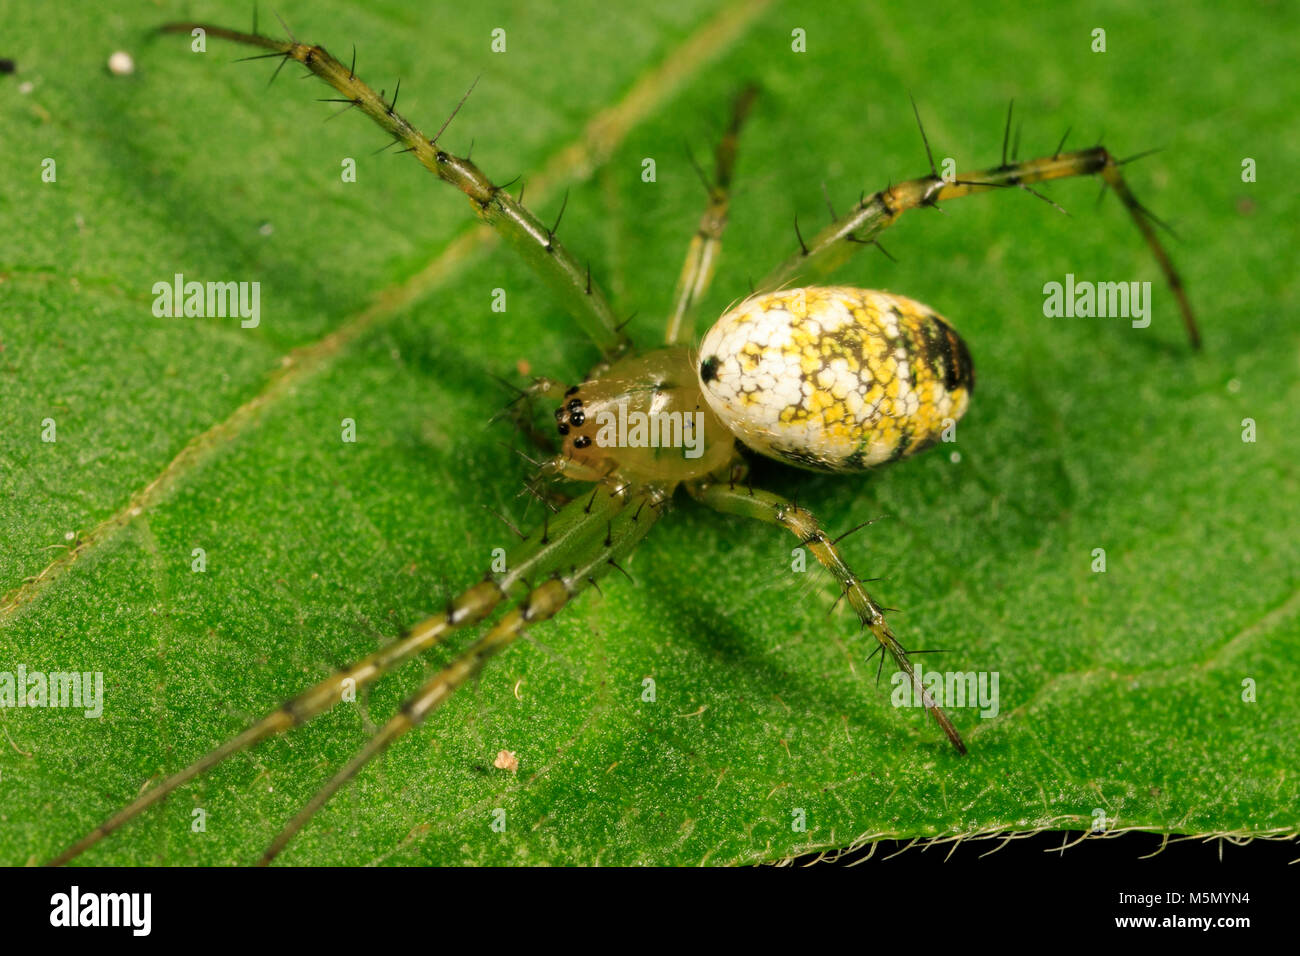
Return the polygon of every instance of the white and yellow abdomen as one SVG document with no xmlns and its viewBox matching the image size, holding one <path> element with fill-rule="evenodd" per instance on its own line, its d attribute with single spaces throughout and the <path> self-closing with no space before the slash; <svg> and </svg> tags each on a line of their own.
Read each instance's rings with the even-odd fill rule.
<svg viewBox="0 0 1300 956">
<path fill-rule="evenodd" d="M 718 320 L 701 341 L 698 370 L 701 388 L 713 412 L 751 449 L 791 464 L 820 471 L 852 472 L 911 455 L 938 440 L 944 429 L 965 414 L 975 381 L 968 348 L 949 323 L 919 302 L 889 293 L 844 287 L 811 287 L 751 296 Z"/>
</svg>

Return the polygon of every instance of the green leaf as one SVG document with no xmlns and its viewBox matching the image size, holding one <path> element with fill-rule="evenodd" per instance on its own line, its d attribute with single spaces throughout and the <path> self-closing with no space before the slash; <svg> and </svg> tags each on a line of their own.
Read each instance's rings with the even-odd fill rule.
<svg viewBox="0 0 1300 956">
<path fill-rule="evenodd" d="M 658 342 L 680 261 L 705 199 L 682 146 L 707 157 L 737 88 L 754 78 L 763 90 L 743 139 L 725 254 L 706 312 L 718 313 L 796 246 L 791 221 L 824 222 L 823 182 L 837 208 L 927 168 L 906 96 L 916 96 L 934 152 L 967 170 L 997 162 L 1007 99 L 1024 121 L 1021 156 L 1049 154 L 1067 125 L 1077 147 L 1101 133 L 1118 156 L 1165 147 L 1125 170 L 1136 194 L 1179 232 L 1172 251 L 1203 324 L 1205 351 L 1191 354 L 1156 264 L 1114 199 L 1094 209 L 1095 182 L 1051 185 L 1069 218 L 1012 189 L 906 215 L 882 240 L 898 263 L 865 249 L 837 280 L 907 293 L 952 318 L 972 346 L 980 383 L 957 442 L 859 479 L 812 476 L 759 462 L 754 480 L 815 510 L 833 531 L 888 514 L 843 544 L 909 647 L 948 649 L 924 667 L 999 674 L 999 714 L 952 708 L 971 753 L 959 759 L 920 710 L 893 708 L 855 625 L 823 576 L 792 571 L 793 539 L 680 502 L 610 584 L 534 631 L 334 798 L 285 852 L 288 863 L 732 863 L 768 860 L 868 839 L 1091 827 L 1100 809 L 1109 825 L 1183 834 L 1297 835 L 1300 708 L 1290 682 L 1300 662 L 1300 438 L 1295 264 L 1300 201 L 1285 177 L 1299 159 L 1289 37 L 1299 28 L 1293 8 L 1189 4 L 1163 19 L 1118 2 L 1080 13 L 1025 2 L 931 19 L 904 3 L 763 9 L 674 0 L 633 16 L 594 1 L 551 8 L 483 1 L 446 13 L 392 0 L 279 4 L 297 37 L 326 45 L 378 88 L 401 84 L 401 111 L 435 131 L 476 75 L 483 78 L 441 141 L 501 181 L 522 175 L 528 204 L 547 222 L 573 185 L 560 236 L 603 284 L 639 342 Z M 331 91 L 290 65 L 267 90 L 274 62 L 231 63 L 247 52 L 212 38 L 205 54 L 148 29 L 182 15 L 247 29 L 248 3 L 28 7 L 7 14 L 4 50 L 19 72 L 0 76 L 0 211 L 0 672 L 103 672 L 103 716 L 66 708 L 0 709 L 0 862 L 48 859 L 136 795 L 332 670 L 374 649 L 475 580 L 514 535 L 484 507 L 536 524 L 509 426 L 489 420 L 508 399 L 489 374 L 579 378 L 596 356 L 541 282 L 477 232 L 463 198 L 399 154 L 356 112 L 322 125 Z M 228 761 L 85 854 L 85 863 L 247 863 L 401 701 L 470 639 L 466 634 L 309 725 Z M 1069 274 L 1091 281 L 1151 281 L 1153 323 L 1044 317 L 1043 285 Z M 261 282 L 261 322 L 153 316 L 153 283 L 188 279 Z M 590 170 L 571 163 L 592 115 L 630 102 L 646 108 L 628 127 L 599 127 L 613 149 Z M 718 18 L 736 25 L 734 43 L 690 46 Z M 134 75 L 111 76 L 104 65 L 117 48 L 134 55 Z M 517 774 L 492 766 L 501 749 L 518 755 Z M 507 53 L 488 50 L 495 27 L 507 30 Z M 357 183 L 340 181 L 343 158 L 356 158 Z M 495 288 L 507 289 L 507 313 L 490 311 Z M 1258 183 L 1241 181 L 1243 159 L 1257 161 Z M 643 158 L 656 159 L 657 182 L 641 181 Z M 807 53 L 791 51 L 793 29 L 806 30 Z M 1097 26 L 1107 30 L 1107 52 L 1090 51 Z"/>
</svg>

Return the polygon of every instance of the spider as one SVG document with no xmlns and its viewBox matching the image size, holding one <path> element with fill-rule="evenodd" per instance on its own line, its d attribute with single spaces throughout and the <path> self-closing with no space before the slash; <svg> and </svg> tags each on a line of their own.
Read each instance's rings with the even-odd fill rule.
<svg viewBox="0 0 1300 956">
<path fill-rule="evenodd" d="M 954 177 L 939 176 L 922 126 L 930 174 L 871 193 L 807 242 L 797 228 L 798 249 L 695 340 L 699 306 L 715 272 L 727 219 L 738 140 L 757 89 L 741 91 L 716 152 L 707 203 L 678 279 L 663 346 L 635 350 L 596 283 L 550 229 L 472 162 L 445 151 L 396 111 L 397 92 L 388 101 L 320 46 L 203 24 L 172 23 L 161 32 L 205 34 L 269 51 L 254 57 L 296 61 L 341 94 L 331 100 L 362 111 L 439 178 L 462 190 L 479 218 L 495 227 L 561 298 L 602 358 L 577 385 L 538 377 L 519 393 L 509 412 L 547 456 L 538 461 L 534 493 L 548 504 L 546 518 L 507 555 L 503 570 L 492 570 L 398 639 L 305 690 L 238 734 L 148 790 L 49 862 L 65 864 L 212 766 L 274 735 L 292 730 L 460 630 L 477 626 L 508 605 L 482 636 L 423 685 L 287 823 L 259 860 L 269 864 L 325 803 L 372 759 L 414 727 L 528 629 L 549 619 L 619 566 L 662 516 L 678 490 L 709 508 L 785 528 L 831 574 L 884 661 L 887 652 L 958 753 L 967 749 L 955 726 L 923 684 L 876 600 L 809 509 L 749 483 L 747 455 L 753 452 L 807 470 L 852 474 L 917 454 L 934 443 L 967 411 L 976 383 L 970 351 L 951 323 L 928 307 L 898 294 L 837 286 L 789 287 L 794 277 L 824 277 L 858 247 L 870 245 L 906 211 L 1003 187 L 1033 191 L 1032 183 L 1098 174 L 1129 211 L 1175 293 L 1192 346 L 1200 346 L 1195 319 L 1178 275 L 1152 227 L 1160 222 L 1136 200 L 1119 171 L 1123 163 L 1100 145 L 1028 160 L 1007 162 L 1007 134 L 1000 165 Z M 554 439 L 532 426 L 532 402 L 554 402 Z M 558 494 L 550 483 L 582 487 Z"/>
</svg>

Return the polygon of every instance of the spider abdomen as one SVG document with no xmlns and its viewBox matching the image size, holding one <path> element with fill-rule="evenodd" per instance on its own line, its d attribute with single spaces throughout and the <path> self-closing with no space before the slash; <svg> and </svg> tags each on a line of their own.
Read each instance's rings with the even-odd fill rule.
<svg viewBox="0 0 1300 956">
<path fill-rule="evenodd" d="M 919 302 L 891 293 L 845 287 L 807 287 L 751 296 L 719 319 L 700 343 L 700 384 L 712 410 L 746 446 L 781 461 L 818 471 L 853 472 L 914 454 L 933 443 L 966 412 L 974 384 L 973 365 L 965 343 L 947 321 Z"/>
</svg>

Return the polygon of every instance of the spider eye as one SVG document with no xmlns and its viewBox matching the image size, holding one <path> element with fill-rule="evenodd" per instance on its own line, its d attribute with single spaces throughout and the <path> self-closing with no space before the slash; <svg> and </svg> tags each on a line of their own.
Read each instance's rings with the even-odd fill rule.
<svg viewBox="0 0 1300 956">
<path fill-rule="evenodd" d="M 719 364 L 719 360 L 716 356 L 712 356 L 701 362 L 699 373 L 702 382 L 706 384 L 717 379 L 717 372 Z"/>
</svg>

